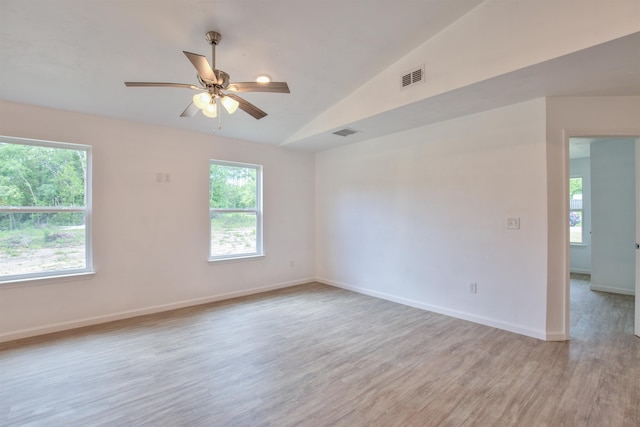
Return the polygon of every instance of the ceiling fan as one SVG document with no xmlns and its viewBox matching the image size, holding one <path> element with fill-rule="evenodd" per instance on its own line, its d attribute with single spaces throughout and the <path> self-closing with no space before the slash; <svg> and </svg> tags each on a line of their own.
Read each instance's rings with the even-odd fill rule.
<svg viewBox="0 0 640 427">
<path fill-rule="evenodd" d="M 217 117 L 218 101 L 231 114 L 239 108 L 259 120 L 268 114 L 249 102 L 233 93 L 225 92 L 257 92 L 290 93 L 287 82 L 230 82 L 230 74 L 215 68 L 215 48 L 221 39 L 220 33 L 213 31 L 208 31 L 205 38 L 212 47 L 212 61 L 210 66 L 205 56 L 184 51 L 183 52 L 197 70 L 197 78 L 200 86 L 190 84 L 146 82 L 125 82 L 126 87 L 172 87 L 193 89 L 200 92 L 193 96 L 193 100 L 180 116 L 185 117 L 193 117 L 200 109 L 206 117 Z"/>
</svg>

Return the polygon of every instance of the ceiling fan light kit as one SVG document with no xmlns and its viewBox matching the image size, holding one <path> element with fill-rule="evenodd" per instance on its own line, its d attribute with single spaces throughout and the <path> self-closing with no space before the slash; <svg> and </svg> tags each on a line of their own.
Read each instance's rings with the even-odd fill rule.
<svg viewBox="0 0 640 427">
<path fill-rule="evenodd" d="M 235 82 L 231 83 L 229 74 L 215 68 L 215 48 L 221 40 L 220 32 L 208 31 L 205 37 L 207 41 L 212 47 L 212 59 L 211 66 L 205 56 L 185 51 L 182 51 L 197 70 L 197 79 L 200 86 L 178 83 L 130 82 L 125 82 L 126 87 L 171 87 L 186 88 L 199 91 L 199 93 L 193 96 L 191 104 L 182 112 L 181 117 L 193 117 L 198 111 L 202 111 L 205 116 L 212 118 L 218 116 L 218 100 L 228 113 L 232 114 L 239 108 L 256 119 L 261 119 L 268 114 L 236 94 L 226 93 L 224 91 L 239 92 L 257 92 L 290 93 L 287 82 L 271 82 L 268 76 L 259 76 L 257 82 Z"/>
</svg>

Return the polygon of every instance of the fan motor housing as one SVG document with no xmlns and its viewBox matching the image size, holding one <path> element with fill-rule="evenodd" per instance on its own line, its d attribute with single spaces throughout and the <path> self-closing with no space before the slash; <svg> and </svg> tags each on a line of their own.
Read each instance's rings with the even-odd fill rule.
<svg viewBox="0 0 640 427">
<path fill-rule="evenodd" d="M 230 78 L 229 74 L 221 70 L 214 70 L 214 74 L 215 73 L 218 80 L 218 86 L 222 87 L 223 89 L 227 88 L 229 84 Z"/>
<path fill-rule="evenodd" d="M 197 77 L 202 86 L 209 87 L 217 87 L 225 90 L 228 86 L 230 81 L 230 75 L 222 70 L 213 70 L 219 83 L 215 84 L 211 83 L 210 80 L 204 81 L 199 74 Z"/>
</svg>

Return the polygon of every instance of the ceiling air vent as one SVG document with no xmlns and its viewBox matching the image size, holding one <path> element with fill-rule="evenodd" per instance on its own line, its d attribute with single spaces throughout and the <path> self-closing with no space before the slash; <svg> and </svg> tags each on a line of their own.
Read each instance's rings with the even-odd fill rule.
<svg viewBox="0 0 640 427">
<path fill-rule="evenodd" d="M 415 85 L 415 84 L 424 82 L 424 66 L 419 68 L 408 72 L 401 75 L 401 88 L 405 88 L 409 86 Z"/>
<path fill-rule="evenodd" d="M 353 134 L 360 132 L 359 131 L 347 128 L 345 128 L 343 129 L 332 133 L 343 137 L 346 137 Z"/>
</svg>

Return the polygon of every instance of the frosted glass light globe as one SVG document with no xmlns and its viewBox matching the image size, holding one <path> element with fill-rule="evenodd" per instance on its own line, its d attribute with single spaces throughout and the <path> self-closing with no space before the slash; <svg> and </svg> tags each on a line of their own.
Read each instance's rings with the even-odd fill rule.
<svg viewBox="0 0 640 427">
<path fill-rule="evenodd" d="M 206 92 L 202 92 L 197 94 L 193 96 L 193 103 L 200 109 L 204 109 L 211 101 L 211 96 L 210 94 Z"/>
<path fill-rule="evenodd" d="M 216 104 L 214 99 L 214 101 L 206 105 L 204 109 L 202 111 L 204 115 L 208 117 L 213 118 L 217 116 L 217 108 Z"/>
<path fill-rule="evenodd" d="M 237 109 L 239 105 L 239 103 L 235 100 L 228 96 L 226 96 L 221 100 L 222 104 L 225 108 L 229 114 L 233 114 Z"/>
</svg>

